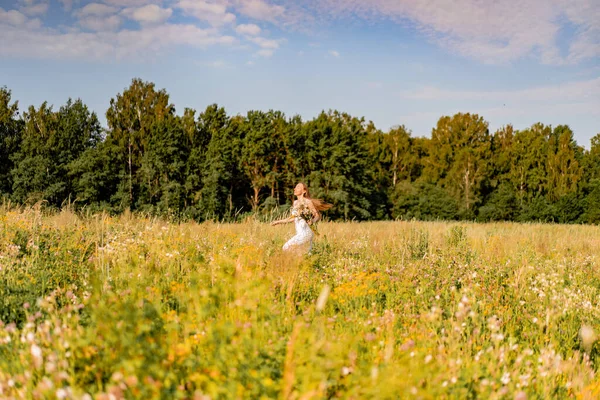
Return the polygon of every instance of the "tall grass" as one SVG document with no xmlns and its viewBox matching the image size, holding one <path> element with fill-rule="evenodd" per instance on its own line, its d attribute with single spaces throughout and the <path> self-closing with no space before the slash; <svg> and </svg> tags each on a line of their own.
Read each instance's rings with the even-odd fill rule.
<svg viewBox="0 0 600 400">
<path fill-rule="evenodd" d="M 102 214 L 80 217 L 67 210 L 46 216 L 40 208 L 0 207 L 0 338 L 0 398 L 180 398 L 184 399 L 251 398 L 317 399 L 322 398 L 521 398 L 597 398 L 600 394 L 596 371 L 600 362 L 595 332 L 600 330 L 600 273 L 598 269 L 599 227 L 502 223 L 488 224 L 429 222 L 322 223 L 312 256 L 302 257 L 279 250 L 292 233 L 292 225 L 273 227 L 251 219 L 242 224 L 196 223 L 177 224 L 125 214 L 117 217 Z"/>
</svg>

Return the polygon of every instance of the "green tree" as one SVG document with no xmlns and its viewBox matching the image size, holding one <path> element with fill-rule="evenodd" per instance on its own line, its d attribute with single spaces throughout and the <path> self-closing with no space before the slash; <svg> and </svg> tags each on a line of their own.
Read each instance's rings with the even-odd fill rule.
<svg viewBox="0 0 600 400">
<path fill-rule="evenodd" d="M 583 171 L 580 162 L 583 157 L 583 149 L 577 145 L 573 137 L 573 133 L 568 126 L 561 125 L 555 128 L 552 135 L 549 140 L 549 151 L 546 168 L 547 174 L 547 193 L 551 201 L 556 201 L 563 197 L 577 192 L 579 183 L 583 176 Z"/>
<path fill-rule="evenodd" d="M 11 172 L 13 179 L 13 195 L 17 201 L 26 202 L 45 200 L 51 205 L 59 207 L 74 194 L 74 184 L 69 173 L 71 164 L 75 162 L 87 149 L 97 145 L 101 138 L 101 130 L 99 122 L 95 114 L 90 112 L 80 99 L 73 102 L 70 98 L 67 103 L 57 112 L 53 112 L 51 107 L 44 103 L 36 110 L 32 105 L 24 116 L 25 124 L 22 143 L 20 151 L 14 155 L 15 166 Z"/>
<path fill-rule="evenodd" d="M 241 178 L 241 174 L 239 170 L 239 163 L 242 134 L 244 127 L 244 117 L 227 118 L 224 109 L 211 106 L 200 116 L 201 124 L 205 129 L 210 129 L 211 138 L 207 148 L 202 176 L 202 185 L 200 196 L 199 218 L 220 218 L 226 216 L 232 217 L 237 210 L 243 208 L 247 186 Z"/>
<path fill-rule="evenodd" d="M 369 197 L 373 189 L 369 162 L 368 135 L 364 120 L 353 117 L 347 114 L 335 112 L 322 113 L 316 118 L 304 124 L 303 128 L 306 142 L 306 153 L 301 162 L 306 163 L 308 173 L 307 180 L 313 195 L 317 197 L 321 197 L 333 203 L 335 207 L 327 213 L 330 218 L 340 217 L 347 219 L 372 219 L 373 211 Z"/>
<path fill-rule="evenodd" d="M 153 125 L 174 114 L 176 109 L 169 102 L 169 96 L 165 90 L 155 90 L 155 84 L 148 82 L 144 82 L 139 79 L 133 79 L 131 85 L 121 94 L 117 94 L 116 98 L 111 99 L 109 108 L 106 113 L 106 117 L 109 129 L 107 139 L 117 145 L 121 154 L 119 158 L 123 164 L 119 189 L 119 195 L 124 207 L 135 207 L 138 193 L 140 180 L 138 174 L 145 153 L 148 148 L 148 143 Z"/>
<path fill-rule="evenodd" d="M 391 174 L 391 186 L 395 187 L 398 182 L 404 180 L 412 180 L 413 173 L 413 169 L 416 163 L 415 153 L 411 151 L 413 142 L 410 131 L 403 125 L 392 128 L 384 137 L 382 145 L 385 152 L 386 160 L 389 164 L 389 170 Z"/>
<path fill-rule="evenodd" d="M 491 138 L 491 150 L 492 154 L 491 167 L 493 168 L 489 173 L 491 186 L 495 188 L 503 183 L 508 182 L 510 185 L 510 173 L 513 156 L 513 147 L 515 135 L 515 131 L 512 125 L 506 125 L 497 130 Z"/>
<path fill-rule="evenodd" d="M 583 220 L 588 223 L 592 223 L 596 224 L 600 223 L 600 133 L 591 138 L 591 146 L 589 151 L 584 153 L 584 156 L 582 161 L 584 173 L 584 177 L 585 185 L 582 185 L 585 193 L 584 211 Z"/>
<path fill-rule="evenodd" d="M 459 212 L 458 204 L 454 198 L 448 194 L 445 190 L 438 186 L 421 181 L 413 183 L 406 181 L 401 181 L 394 189 L 391 196 L 393 205 L 392 214 L 392 218 L 427 220 L 435 220 L 439 219 L 448 220 L 452 220 L 457 219 Z"/>
<path fill-rule="evenodd" d="M 600 132 L 591 138 L 591 146 L 589 152 L 585 153 L 584 158 L 584 163 L 585 179 L 590 182 L 593 179 L 600 179 Z"/>
<path fill-rule="evenodd" d="M 18 104 L 17 100 L 11 104 L 11 91 L 4 87 L 0 87 L 0 197 L 5 196 L 9 196 L 12 192 L 12 177 L 10 172 L 14 167 L 13 159 L 11 156 L 19 151 L 23 126 L 23 122 L 19 117 Z"/>
<path fill-rule="evenodd" d="M 276 183 L 279 176 L 279 168 L 285 157 L 283 153 L 283 136 L 286 128 L 284 115 L 278 112 L 249 111 L 243 126 L 243 138 L 241 143 L 240 168 L 251 183 L 252 193 L 250 197 L 251 208 L 256 211 L 260 203 L 260 193 L 263 188 L 270 186 L 271 190 L 271 196 L 274 197 Z"/>
<path fill-rule="evenodd" d="M 168 115 L 153 124 L 148 139 L 148 147 L 142 158 L 141 166 L 139 172 L 140 196 L 140 208 L 160 214 L 173 213 L 180 215 L 185 206 L 186 191 L 185 186 L 187 161 L 189 157 L 189 137 L 186 133 L 181 118 L 173 115 Z"/>
<path fill-rule="evenodd" d="M 432 132 L 429 150 L 429 155 L 426 161 L 423 175 L 427 182 L 439 185 L 445 189 L 456 199 L 465 215 L 472 216 L 475 209 L 481 202 L 487 189 L 491 155 L 491 139 L 488 128 L 488 123 L 481 117 L 475 114 L 464 114 L 460 113 L 450 117 L 446 116 L 441 118 Z"/>
<path fill-rule="evenodd" d="M 94 210 L 122 211 L 122 203 L 118 194 L 122 176 L 122 159 L 120 159 L 119 147 L 114 143 L 110 141 L 101 141 L 96 147 L 92 147 L 83 152 L 79 158 L 70 164 L 69 169 L 69 174 L 72 178 L 75 197 L 78 203 Z"/>
<path fill-rule="evenodd" d="M 478 216 L 478 220 L 485 221 L 510 221 L 515 219 L 519 213 L 519 206 L 517 197 L 514 188 L 507 182 L 502 182 L 488 197 L 488 198 L 484 205 L 479 208 Z"/>
<path fill-rule="evenodd" d="M 512 159 L 509 177 L 511 184 L 516 190 L 520 205 L 523 207 L 531 200 L 545 195 L 545 191 L 547 187 L 546 158 L 548 153 L 548 140 L 552 132 L 551 128 L 540 123 L 538 123 L 527 129 L 519 131 L 514 135 L 512 150 Z"/>
</svg>

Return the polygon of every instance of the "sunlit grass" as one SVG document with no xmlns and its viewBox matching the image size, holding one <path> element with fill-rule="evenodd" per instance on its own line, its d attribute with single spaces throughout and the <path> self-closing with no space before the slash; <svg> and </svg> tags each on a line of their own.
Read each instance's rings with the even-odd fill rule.
<svg viewBox="0 0 600 400">
<path fill-rule="evenodd" d="M 303 259 L 279 250 L 292 233 L 292 226 L 273 227 L 253 220 L 240 224 L 171 224 L 159 219 L 101 215 L 81 217 L 68 211 L 45 216 L 38 208 L 4 208 L 0 210 L 0 320 L 0 398 L 294 398 L 596 398 L 600 393 L 600 383 L 595 372 L 599 364 L 595 333 L 600 331 L 600 280 L 597 251 L 600 246 L 600 228 L 593 226 L 517 224 L 509 223 L 485 224 L 430 222 L 321 223 L 313 254 Z"/>
</svg>

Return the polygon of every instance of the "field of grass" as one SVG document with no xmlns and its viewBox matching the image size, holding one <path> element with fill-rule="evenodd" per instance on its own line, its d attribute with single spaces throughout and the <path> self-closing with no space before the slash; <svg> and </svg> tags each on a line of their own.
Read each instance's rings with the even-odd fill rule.
<svg viewBox="0 0 600 400">
<path fill-rule="evenodd" d="M 400 222 L 347 223 L 321 223 L 313 254 L 303 259 L 280 251 L 282 245 L 293 233 L 293 225 L 273 227 L 253 220 L 240 224 L 177 224 L 125 215 L 118 217 L 100 215 L 81 218 L 67 211 L 48 216 L 35 209 L 5 209 L 0 209 L 0 329 L 0 398 L 117 399 L 121 398 L 226 399 L 319 399 L 323 398 L 374 399 L 418 398 L 425 399 L 477 398 L 498 399 L 600 398 L 600 380 L 596 374 L 600 361 L 595 332 L 600 332 L 600 273 L 599 266 L 600 228 L 593 226 Z"/>
</svg>

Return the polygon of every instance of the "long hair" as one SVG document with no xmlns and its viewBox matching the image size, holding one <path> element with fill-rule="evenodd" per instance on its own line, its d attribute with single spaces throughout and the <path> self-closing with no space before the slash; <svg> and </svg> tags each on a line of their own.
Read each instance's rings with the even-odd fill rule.
<svg viewBox="0 0 600 400">
<path fill-rule="evenodd" d="M 311 201 L 315 207 L 318 211 L 325 211 L 333 207 L 333 205 L 326 202 L 320 199 L 315 199 L 311 197 L 307 185 L 302 182 L 299 182 L 303 187 L 305 191 L 305 198 Z"/>
</svg>

